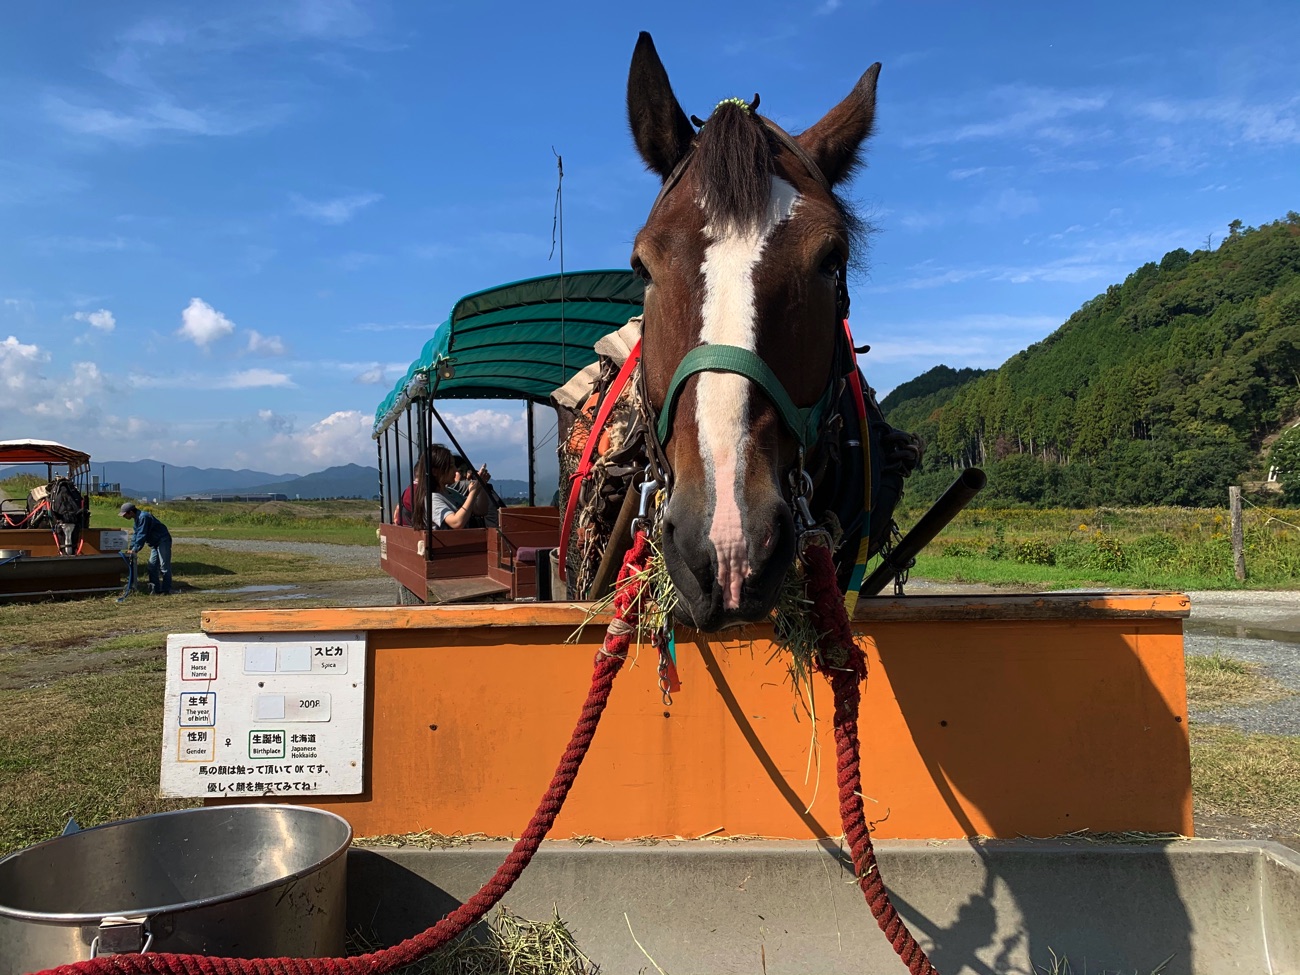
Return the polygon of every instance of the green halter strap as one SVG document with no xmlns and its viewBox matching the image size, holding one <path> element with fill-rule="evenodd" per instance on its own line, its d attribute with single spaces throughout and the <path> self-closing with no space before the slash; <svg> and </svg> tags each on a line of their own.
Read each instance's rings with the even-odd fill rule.
<svg viewBox="0 0 1300 975">
<path fill-rule="evenodd" d="M 743 376 L 757 385 L 776 408 L 783 422 L 807 451 L 817 442 L 823 419 L 835 396 L 835 382 L 830 383 L 820 399 L 810 407 L 802 408 L 796 406 L 781 382 L 768 365 L 750 350 L 730 345 L 709 344 L 696 347 L 686 354 L 672 376 L 663 408 L 659 415 L 656 432 L 660 444 L 666 444 L 670 434 L 677 399 L 687 379 L 700 372 L 727 372 Z"/>
</svg>

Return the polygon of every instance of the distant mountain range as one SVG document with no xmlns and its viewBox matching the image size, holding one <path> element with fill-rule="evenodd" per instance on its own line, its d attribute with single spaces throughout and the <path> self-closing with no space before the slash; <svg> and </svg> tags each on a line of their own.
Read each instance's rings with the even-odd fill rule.
<svg viewBox="0 0 1300 975">
<path fill-rule="evenodd" d="M 332 498 L 372 498 L 379 494 L 378 469 L 354 464 L 332 467 L 308 475 L 276 474 L 245 469 L 233 470 L 166 465 L 156 460 L 131 462 L 91 462 L 91 472 L 103 483 L 121 485 L 121 493 L 127 497 L 152 500 L 162 497 L 172 500 L 180 498 L 224 494 L 282 494 L 293 500 Z M 494 479 L 491 484 L 505 500 L 526 496 L 527 482 L 510 479 Z M 21 473 L 33 473 L 37 469 L 30 467 L 0 468 L 0 481 Z M 540 503 L 549 503 L 550 498 L 539 498 Z"/>
</svg>

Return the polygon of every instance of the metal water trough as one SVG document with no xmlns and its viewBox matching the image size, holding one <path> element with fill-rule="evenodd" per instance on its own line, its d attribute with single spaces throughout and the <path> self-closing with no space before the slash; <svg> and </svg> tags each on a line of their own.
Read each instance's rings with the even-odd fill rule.
<svg viewBox="0 0 1300 975">
<path fill-rule="evenodd" d="M 352 827 L 337 815 L 306 807 L 251 805 L 191 809 L 116 822 L 59 837 L 0 858 L 0 975 L 18 975 L 107 954 L 149 951 L 252 957 L 341 955 L 345 938 L 346 854 Z"/>
<path fill-rule="evenodd" d="M 1053 957 L 1067 959 L 1073 973 L 1300 975 L 1300 854 L 1274 843 L 1184 840 L 1150 843 L 1027 841 L 892 841 L 875 844 L 883 877 L 910 929 L 943 975 L 1035 975 L 1052 971 Z M 835 844 L 759 841 L 727 843 L 691 841 L 639 845 L 635 843 L 547 843 L 502 904 L 521 916 L 546 921 L 556 909 L 582 948 L 606 975 L 660 970 L 678 973 L 906 973 L 876 924 Z M 349 866 L 349 928 L 388 945 L 419 931 L 479 888 L 510 848 L 504 843 L 434 850 L 352 849 Z"/>
</svg>

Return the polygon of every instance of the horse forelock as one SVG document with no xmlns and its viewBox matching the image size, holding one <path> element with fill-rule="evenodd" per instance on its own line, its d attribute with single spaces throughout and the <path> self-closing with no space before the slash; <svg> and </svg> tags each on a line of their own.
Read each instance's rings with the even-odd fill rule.
<svg viewBox="0 0 1300 975">
<path fill-rule="evenodd" d="M 760 220 L 768 205 L 774 164 L 772 147 L 763 125 L 738 104 L 723 104 L 713 113 L 699 134 L 693 166 L 698 188 L 698 199 L 708 223 L 716 227 L 749 228 Z"/>
</svg>

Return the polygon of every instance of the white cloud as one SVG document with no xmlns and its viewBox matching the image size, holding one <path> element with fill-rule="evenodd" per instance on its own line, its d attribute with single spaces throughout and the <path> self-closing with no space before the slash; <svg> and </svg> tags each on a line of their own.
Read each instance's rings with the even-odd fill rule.
<svg viewBox="0 0 1300 975">
<path fill-rule="evenodd" d="M 336 412 L 312 424 L 305 430 L 298 432 L 287 431 L 274 435 L 267 444 L 267 454 L 276 456 L 279 462 L 290 465 L 294 463 L 309 465 L 314 470 L 324 467 L 352 463 L 373 465 L 375 461 L 373 442 L 370 437 L 373 417 L 359 411 L 350 410 Z"/>
<path fill-rule="evenodd" d="M 295 425 L 293 418 L 285 415 L 279 414 L 269 409 L 259 409 L 258 418 L 269 429 L 278 434 L 289 434 L 293 432 Z"/>
<path fill-rule="evenodd" d="M 952 128 L 942 129 L 902 140 L 905 146 L 923 146 L 953 143 L 977 139 L 993 139 L 1011 136 L 1029 135 L 1052 141 L 1076 141 L 1073 131 L 1058 121 L 1082 114 L 1099 111 L 1106 107 L 1111 98 L 1109 94 L 1086 94 L 1020 85 L 999 87 L 978 98 L 991 104 L 998 116 L 988 121 L 964 123 Z M 956 106 L 966 118 L 980 109 L 970 105 Z M 1047 122 L 1057 123 L 1048 127 Z"/>
<path fill-rule="evenodd" d="M 149 250 L 149 245 L 142 241 L 117 235 L 100 237 L 73 236 L 51 236 L 35 239 L 32 244 L 43 253 L 52 253 L 58 251 L 69 251 L 77 253 L 119 252 L 129 250 Z"/>
<path fill-rule="evenodd" d="M 1009 188 L 995 194 L 990 194 L 969 210 L 971 219 L 978 223 L 988 223 L 1006 219 L 1013 219 L 1037 212 L 1039 208 L 1039 203 L 1036 197 L 1031 194 Z"/>
<path fill-rule="evenodd" d="M 296 385 L 287 374 L 261 368 L 254 368 L 233 373 L 218 381 L 214 388 L 235 389 L 245 389 L 271 387 L 292 388 Z"/>
<path fill-rule="evenodd" d="M 336 257 L 328 259 L 328 263 L 332 264 L 345 271 L 352 272 L 377 263 L 381 260 L 380 256 L 372 253 L 356 251 L 351 251 Z"/>
<path fill-rule="evenodd" d="M 248 335 L 247 350 L 251 353 L 270 355 L 283 355 L 286 351 L 286 347 L 282 339 L 278 336 L 264 336 L 255 330 L 249 330 Z"/>
<path fill-rule="evenodd" d="M 77 320 L 86 322 L 95 328 L 106 333 L 114 331 L 116 320 L 111 311 L 102 308 L 93 312 L 76 312 L 73 317 Z"/>
<path fill-rule="evenodd" d="M 202 299 L 195 297 L 182 313 L 183 325 L 177 333 L 205 349 L 214 342 L 231 334 L 235 329 L 234 323 Z"/>
<path fill-rule="evenodd" d="M 276 121 L 283 111 L 280 107 L 265 106 L 243 112 L 206 108 L 186 108 L 167 95 L 153 94 L 144 103 L 121 110 L 75 102 L 59 95 L 46 95 L 43 104 L 46 114 L 55 124 L 73 133 L 125 144 L 141 144 L 158 135 L 226 136 L 240 134 Z"/>
<path fill-rule="evenodd" d="M 218 375 L 203 373 L 169 373 L 162 375 L 135 373 L 129 376 L 127 382 L 132 388 L 145 389 L 230 390 L 265 388 L 296 388 L 296 384 L 288 374 L 262 368 L 254 368 Z"/>
<path fill-rule="evenodd" d="M 1294 97 L 1282 102 L 1250 104 L 1235 98 L 1217 98 L 1190 100 L 1153 99 L 1137 103 L 1132 111 L 1138 118 L 1174 125 L 1196 122 L 1216 123 L 1225 130 L 1230 142 L 1238 140 L 1255 143 L 1279 145 L 1300 143 L 1300 97 Z"/>
<path fill-rule="evenodd" d="M 340 225 L 349 221 L 360 210 L 383 199 L 382 194 L 372 193 L 365 193 L 356 195 L 317 201 L 307 199 L 298 194 L 292 194 L 291 198 L 296 214 L 327 224 Z"/>
<path fill-rule="evenodd" d="M 371 33 L 375 28 L 374 20 L 369 12 L 353 0 L 299 0 L 285 6 L 279 12 L 285 27 L 293 33 L 315 39 L 355 39 Z"/>
<path fill-rule="evenodd" d="M 490 409 L 478 409 L 464 414 L 444 416 L 459 440 L 474 442 L 490 442 L 494 444 L 524 444 L 526 439 L 526 428 L 522 421 L 520 413 L 508 413 Z"/>
<path fill-rule="evenodd" d="M 885 363 L 921 359 L 933 361 L 957 361 L 967 365 L 986 367 L 999 364 L 1012 354 L 1049 334 L 1061 324 L 1061 318 L 1048 315 L 1012 315 L 1000 313 L 974 313 L 949 317 L 902 323 L 881 323 L 872 325 L 867 363 Z M 890 336 L 876 340 L 871 336 Z"/>
<path fill-rule="evenodd" d="M 368 385 L 374 385 L 383 384 L 386 380 L 386 375 L 385 368 L 381 365 L 377 364 L 361 373 L 354 378 L 357 383 Z"/>
<path fill-rule="evenodd" d="M 0 345 L 0 414 L 9 418 L 24 417 L 47 422 L 82 420 L 91 413 L 90 399 L 105 389 L 106 383 L 97 366 L 88 362 L 74 363 L 70 376 L 50 376 L 43 369 L 51 360 L 49 353 L 34 344 L 25 344 L 11 334 Z M 24 431 L 31 435 L 42 436 L 42 431 L 32 432 Z M 58 430 L 58 435 L 65 436 L 70 430 Z"/>
</svg>

